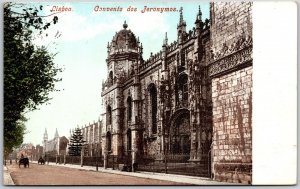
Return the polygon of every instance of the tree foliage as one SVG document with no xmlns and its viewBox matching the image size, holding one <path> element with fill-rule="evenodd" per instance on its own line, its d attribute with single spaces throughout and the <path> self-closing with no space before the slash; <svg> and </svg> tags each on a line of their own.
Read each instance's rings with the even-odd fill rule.
<svg viewBox="0 0 300 189">
<path fill-rule="evenodd" d="M 81 150 L 84 146 L 84 143 L 87 142 L 83 140 L 83 136 L 81 130 L 78 128 L 76 128 L 72 135 L 70 139 L 69 148 L 68 147 L 69 153 L 68 151 L 69 155 L 74 156 L 80 156 L 81 154 Z"/>
<path fill-rule="evenodd" d="M 23 141 L 23 136 L 25 132 L 25 127 L 24 123 L 26 120 L 23 115 L 25 111 L 29 111 L 37 109 L 38 106 L 50 100 L 49 93 L 56 90 L 55 87 L 55 83 L 61 80 L 56 75 L 63 70 L 57 67 L 53 61 L 55 55 L 49 53 L 45 47 L 39 47 L 33 44 L 33 37 L 35 34 L 44 35 L 44 31 L 53 23 L 55 24 L 58 20 L 58 16 L 54 16 L 52 21 L 48 22 L 44 21 L 47 16 L 38 15 L 43 8 L 41 5 L 37 8 L 27 7 L 24 4 L 6 3 L 4 5 L 4 144 L 6 151 L 10 151 L 14 147 L 18 147 Z"/>
<path fill-rule="evenodd" d="M 22 115 L 20 119 L 17 121 L 16 122 L 13 127 L 5 127 L 5 135 L 4 140 L 5 138 L 5 144 L 4 148 L 5 152 L 4 155 L 6 156 L 10 153 L 11 153 L 14 147 L 16 147 L 20 146 L 23 142 L 23 135 L 25 134 L 25 130 L 26 130 L 24 122 L 26 121 L 26 118 Z"/>
</svg>

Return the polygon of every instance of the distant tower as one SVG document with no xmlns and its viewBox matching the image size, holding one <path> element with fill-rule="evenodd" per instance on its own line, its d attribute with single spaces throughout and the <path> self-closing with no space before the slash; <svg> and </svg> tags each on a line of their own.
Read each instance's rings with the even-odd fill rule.
<svg viewBox="0 0 300 189">
<path fill-rule="evenodd" d="M 48 136 L 46 128 L 45 129 L 43 140 L 43 142 L 44 154 L 47 150 L 47 148 Z"/>
<path fill-rule="evenodd" d="M 58 152 L 60 152 L 59 148 L 60 140 L 57 128 L 56 129 L 56 130 L 54 138 L 56 145 L 55 147 L 57 148 L 55 149 L 57 153 L 57 155 L 61 154 Z"/>
<path fill-rule="evenodd" d="M 56 129 L 55 136 L 54 137 L 55 139 L 59 137 L 59 136 L 57 128 Z"/>
</svg>

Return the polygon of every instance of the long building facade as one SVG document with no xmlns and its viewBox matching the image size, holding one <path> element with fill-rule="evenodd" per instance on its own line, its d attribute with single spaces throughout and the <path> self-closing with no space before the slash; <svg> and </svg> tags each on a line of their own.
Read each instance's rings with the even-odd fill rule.
<svg viewBox="0 0 300 189">
<path fill-rule="evenodd" d="M 122 29 L 117 32 L 107 47 L 108 55 L 106 61 L 108 76 L 107 80 L 103 83 L 101 96 L 103 101 L 102 128 L 100 134 L 102 143 L 102 153 L 105 162 L 112 155 L 117 157 L 120 162 L 125 159 L 130 160 L 131 164 L 143 168 L 146 161 L 150 159 L 160 167 L 164 161 L 167 170 L 184 174 L 192 172 L 200 176 L 206 175 L 220 181 L 251 183 L 252 179 L 252 56 L 252 3 L 224 2 L 210 3 L 210 19 L 202 20 L 202 15 L 200 7 L 195 20 L 195 24 L 192 30 L 187 30 L 183 9 L 180 10 L 176 41 L 170 43 L 166 34 L 160 51 L 153 55 L 147 60 L 143 60 L 143 47 L 137 36 L 128 28 L 128 24 L 125 22 Z M 191 168 L 183 170 L 182 165 Z"/>
<path fill-rule="evenodd" d="M 84 156 L 88 156 L 92 157 L 97 155 L 96 154 L 97 150 L 100 154 L 101 152 L 101 142 L 102 144 L 101 135 L 101 127 L 102 125 L 100 120 L 96 121 L 92 122 L 94 123 L 90 123 L 81 128 L 82 134 L 84 138 L 83 138 L 85 142 L 84 152 Z"/>
</svg>

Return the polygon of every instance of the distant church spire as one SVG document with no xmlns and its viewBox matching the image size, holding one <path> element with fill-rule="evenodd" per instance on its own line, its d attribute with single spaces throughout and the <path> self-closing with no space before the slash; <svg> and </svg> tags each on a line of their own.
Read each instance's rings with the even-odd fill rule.
<svg viewBox="0 0 300 189">
<path fill-rule="evenodd" d="M 44 137 L 44 141 L 47 141 L 48 139 L 47 129 L 45 127 Z"/>
<path fill-rule="evenodd" d="M 59 137 L 57 127 L 56 130 L 54 138 L 58 138 Z"/>
</svg>

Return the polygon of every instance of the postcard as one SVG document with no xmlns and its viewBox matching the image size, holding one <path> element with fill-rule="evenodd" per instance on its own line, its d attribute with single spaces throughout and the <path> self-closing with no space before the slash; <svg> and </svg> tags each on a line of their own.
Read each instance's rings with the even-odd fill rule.
<svg viewBox="0 0 300 189">
<path fill-rule="evenodd" d="M 258 185 L 271 184 L 292 185 L 297 183 L 296 101 L 297 87 L 297 4 L 293 2 L 283 2 L 189 1 L 185 2 L 159 1 L 148 2 L 144 1 L 128 2 L 107 1 L 85 2 L 17 2 L 3 2 L 3 85 L 4 102 L 3 107 L 4 128 L 3 133 L 4 185 L 83 185 L 87 186 L 120 185 Z"/>
</svg>

